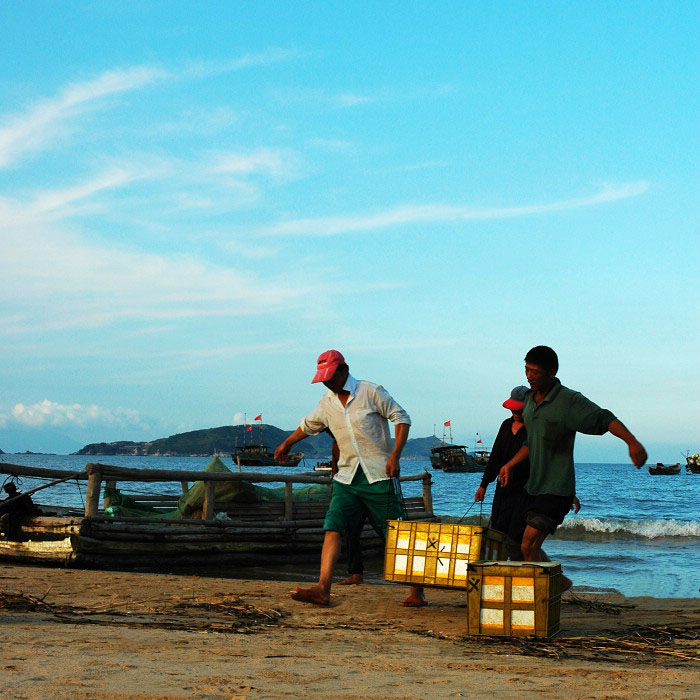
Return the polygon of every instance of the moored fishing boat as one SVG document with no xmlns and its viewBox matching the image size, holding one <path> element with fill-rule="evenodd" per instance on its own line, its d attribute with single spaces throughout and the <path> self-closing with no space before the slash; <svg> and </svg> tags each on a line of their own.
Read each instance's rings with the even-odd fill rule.
<svg viewBox="0 0 700 700">
<path fill-rule="evenodd" d="M 259 438 L 257 444 L 252 442 L 239 446 L 237 436 L 232 457 L 235 464 L 239 466 L 255 466 L 259 467 L 274 466 L 278 466 L 293 467 L 297 466 L 304 456 L 303 452 L 298 452 L 290 453 L 287 458 L 284 465 L 280 465 L 274 458 L 274 452 L 270 451 L 268 447 L 263 444 L 263 432 L 262 415 L 256 417 Z M 253 432 L 253 425 L 247 425 L 246 432 Z"/>
<path fill-rule="evenodd" d="M 0 463 L 0 474 L 53 481 L 37 489 L 26 491 L 24 495 L 69 480 L 88 481 L 84 509 L 37 503 L 42 513 L 23 518 L 20 535 L 12 540 L 0 539 L 0 560 L 52 563 L 57 565 L 114 568 L 181 566 L 190 568 L 225 563 L 252 565 L 274 562 L 285 563 L 318 558 L 324 536 L 323 521 L 330 497 L 330 477 L 323 475 L 231 472 L 216 458 L 204 471 L 125 468 L 101 464 L 88 464 L 84 470 L 75 473 Z M 433 520 L 430 474 L 400 476 L 401 482 L 420 481 L 423 487 L 421 496 L 405 499 L 408 519 Z M 368 524 L 362 532 L 362 549 L 380 550 L 384 544 Z M 169 484 L 181 493 L 144 493 L 143 484 L 155 482 Z M 284 484 L 278 488 L 269 487 L 275 482 Z M 99 502 L 104 488 L 104 502 Z"/>
<path fill-rule="evenodd" d="M 292 467 L 297 466 L 304 456 L 302 452 L 291 453 L 286 460 L 284 465 L 280 465 L 274 458 L 274 454 L 262 442 L 259 444 L 252 444 L 237 446 L 232 456 L 234 463 L 244 466 L 279 466 Z"/>
<path fill-rule="evenodd" d="M 446 472 L 469 472 L 474 473 L 483 472 L 488 460 L 480 462 L 467 452 L 465 445 L 458 445 L 452 443 L 451 421 L 445 421 L 443 429 L 443 435 L 440 443 L 436 445 L 437 439 L 435 431 L 433 437 L 433 445 L 430 455 L 430 461 L 433 469 L 440 469 Z"/>
<path fill-rule="evenodd" d="M 674 475 L 680 473 L 681 467 L 680 462 L 672 465 L 665 465 L 662 463 L 657 463 L 654 467 L 650 465 L 648 468 L 649 473 L 653 475 Z"/>
<path fill-rule="evenodd" d="M 478 473 L 484 471 L 485 465 L 476 461 L 471 455 L 467 453 L 465 445 L 445 444 L 432 449 L 431 452 L 431 463 L 434 469 L 441 469 L 445 472 L 465 472 Z"/>
<path fill-rule="evenodd" d="M 686 472 L 691 473 L 700 474 L 700 455 L 696 452 L 691 455 L 688 453 L 686 453 Z"/>
<path fill-rule="evenodd" d="M 476 433 L 474 449 L 468 453 L 477 463 L 481 464 L 485 467 L 488 463 L 490 455 L 490 450 L 484 447 L 482 440 L 478 433 Z"/>
</svg>

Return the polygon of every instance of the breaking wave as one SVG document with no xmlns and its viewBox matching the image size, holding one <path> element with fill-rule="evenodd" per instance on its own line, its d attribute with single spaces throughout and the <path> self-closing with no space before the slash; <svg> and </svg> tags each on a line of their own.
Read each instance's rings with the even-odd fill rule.
<svg viewBox="0 0 700 700">
<path fill-rule="evenodd" d="M 608 535 L 612 538 L 630 538 L 647 539 L 670 538 L 700 538 L 700 522 L 677 520 L 663 520 L 659 519 L 639 520 L 633 520 L 598 518 L 567 518 L 557 531 L 557 536 L 568 539 L 586 539 Z"/>
</svg>

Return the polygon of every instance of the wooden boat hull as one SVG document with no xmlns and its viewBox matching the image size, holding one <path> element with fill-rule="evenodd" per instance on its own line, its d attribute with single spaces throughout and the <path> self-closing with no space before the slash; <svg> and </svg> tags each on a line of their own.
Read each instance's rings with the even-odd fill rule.
<svg viewBox="0 0 700 700">
<path fill-rule="evenodd" d="M 273 455 L 269 455 L 259 454 L 253 455 L 242 453 L 234 453 L 232 456 L 234 464 L 240 463 L 241 466 L 254 466 L 258 467 L 265 466 L 288 467 L 295 467 L 300 463 L 303 457 L 302 453 L 296 453 L 289 456 L 283 465 L 280 464 L 275 460 Z"/>
<path fill-rule="evenodd" d="M 22 523 L 20 541 L 10 541 L 0 538 L 0 560 L 80 567 L 161 569 L 167 567 L 198 569 L 222 564 L 248 566 L 318 560 L 325 535 L 322 527 L 329 500 L 294 500 L 292 484 L 328 486 L 330 478 L 318 475 L 277 475 L 261 474 L 170 472 L 162 470 L 133 470 L 102 465 L 88 465 L 89 480 L 85 513 L 72 509 L 39 505 L 44 514 L 26 518 Z M 151 494 L 134 495 L 131 500 L 151 509 L 146 517 L 114 517 L 99 509 L 98 501 L 103 480 L 112 490 L 117 481 L 134 481 L 138 476 L 143 481 L 189 481 L 202 477 L 207 493 L 203 506 L 188 517 L 173 518 L 172 513 L 179 496 Z M 231 502 L 215 500 L 215 483 L 248 480 L 263 482 L 284 481 L 286 498 L 282 501 Z M 408 519 L 434 520 L 428 472 L 421 475 L 405 476 L 400 480 L 423 481 L 423 496 L 405 498 Z M 370 552 L 383 550 L 383 541 L 369 524 L 364 528 L 361 538 L 363 551 Z M 2 465 L 11 473 L 20 473 L 24 468 Z"/>
<path fill-rule="evenodd" d="M 668 465 L 658 464 L 654 467 L 650 466 L 648 468 L 649 473 L 653 475 L 675 475 L 680 473 L 680 463 L 673 465 Z"/>
</svg>

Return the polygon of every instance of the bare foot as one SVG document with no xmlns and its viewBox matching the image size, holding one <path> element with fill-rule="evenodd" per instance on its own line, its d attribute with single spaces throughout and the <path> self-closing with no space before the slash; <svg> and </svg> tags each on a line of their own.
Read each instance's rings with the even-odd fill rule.
<svg viewBox="0 0 700 700">
<path fill-rule="evenodd" d="M 322 592 L 317 586 L 308 589 L 304 589 L 299 587 L 291 594 L 292 599 L 301 602 L 324 606 L 328 606 L 330 602 L 330 597 Z"/>
<path fill-rule="evenodd" d="M 411 591 L 410 595 L 402 602 L 402 605 L 406 607 L 422 607 L 428 605 L 428 603 L 422 590 L 420 591 Z"/>
<path fill-rule="evenodd" d="M 363 584 L 363 576 L 360 574 L 352 574 L 341 581 L 338 582 L 337 585 L 359 585 Z"/>
</svg>

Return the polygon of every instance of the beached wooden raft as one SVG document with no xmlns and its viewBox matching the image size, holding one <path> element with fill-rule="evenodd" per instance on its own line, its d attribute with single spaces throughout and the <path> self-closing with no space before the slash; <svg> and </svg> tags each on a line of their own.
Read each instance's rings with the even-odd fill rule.
<svg viewBox="0 0 700 700">
<path fill-rule="evenodd" d="M 212 566 L 225 562 L 248 565 L 318 560 L 324 535 L 322 525 L 329 501 L 295 501 L 293 493 L 294 486 L 330 485 L 329 476 L 301 474 L 271 474 L 174 470 L 133 469 L 101 464 L 88 464 L 79 477 L 88 479 L 84 511 L 42 505 L 43 514 L 26 521 L 22 527 L 23 541 L 0 540 L 0 560 L 50 562 L 67 566 L 122 567 L 173 565 L 187 567 Z M 110 502 L 101 503 L 102 489 L 107 485 L 109 493 L 128 482 L 130 490 L 140 483 L 176 483 L 184 494 L 191 482 L 203 482 L 204 498 L 201 509 L 186 518 L 164 517 L 177 506 L 179 496 L 171 494 L 130 494 L 131 500 L 154 509 L 147 517 L 110 517 L 104 510 Z M 222 502 L 215 500 L 216 484 L 236 481 L 284 484 L 285 501 L 250 503 Z M 401 482 L 422 481 L 422 495 L 405 499 L 408 519 L 433 520 L 430 473 L 400 477 Z M 0 464 L 0 472 L 43 478 L 56 478 L 56 471 Z M 364 550 L 382 550 L 383 542 L 368 524 L 361 535 Z"/>
</svg>

